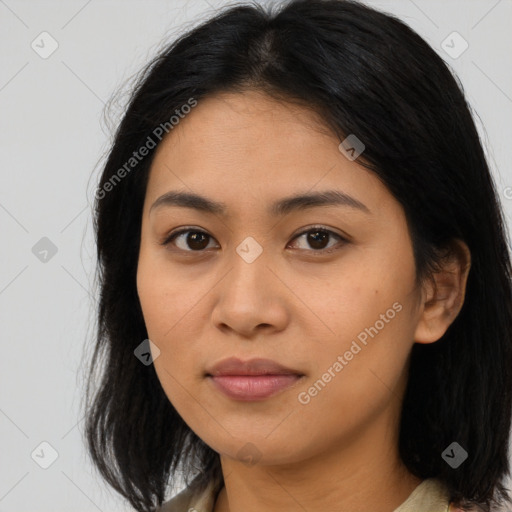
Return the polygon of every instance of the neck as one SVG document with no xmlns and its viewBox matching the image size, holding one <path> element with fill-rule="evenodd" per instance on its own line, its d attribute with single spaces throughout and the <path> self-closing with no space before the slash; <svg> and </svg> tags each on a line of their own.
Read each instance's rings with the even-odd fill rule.
<svg viewBox="0 0 512 512">
<path fill-rule="evenodd" d="M 392 512 L 404 502 L 421 481 L 407 470 L 399 458 L 397 450 L 396 426 L 382 417 L 369 427 L 355 435 L 356 439 L 342 440 L 335 446 L 308 459 L 282 465 L 261 465 L 247 466 L 237 460 L 221 456 L 224 484 L 215 503 L 214 512 L 255 512 L 259 511 L 276 512 L 286 510 L 307 510 L 311 512 L 334 510 L 341 512 Z"/>
</svg>

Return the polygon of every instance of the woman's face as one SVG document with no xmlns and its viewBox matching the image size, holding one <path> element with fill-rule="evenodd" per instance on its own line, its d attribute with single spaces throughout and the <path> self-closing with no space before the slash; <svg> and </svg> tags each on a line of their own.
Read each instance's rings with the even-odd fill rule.
<svg viewBox="0 0 512 512">
<path fill-rule="evenodd" d="M 185 422 L 209 447 L 230 458 L 269 464 L 297 462 L 329 450 L 349 447 L 364 434 L 370 443 L 389 439 L 390 425 L 397 428 L 401 394 L 407 381 L 406 367 L 421 312 L 420 292 L 414 287 L 415 271 L 412 247 L 402 207 L 373 173 L 350 160 L 338 149 L 339 139 L 320 127 L 312 113 L 296 106 L 283 105 L 255 91 L 242 94 L 224 94 L 204 99 L 163 139 L 153 160 L 144 204 L 137 284 L 148 335 L 156 347 L 154 365 L 164 391 Z M 231 356 L 239 359 L 268 358 L 301 376 L 217 378 L 206 376 L 213 365 Z M 195 194 L 212 203 L 222 203 L 224 210 L 212 212 L 185 202 L 155 201 L 168 192 Z M 316 204 L 318 200 L 288 201 L 295 196 L 322 194 L 326 198 L 350 196 L 353 200 Z M 269 396 L 257 393 L 276 383 L 286 385 Z M 228 396 L 215 383 L 230 381 L 234 395 Z M 188 230 L 162 246 L 172 233 Z"/>
</svg>

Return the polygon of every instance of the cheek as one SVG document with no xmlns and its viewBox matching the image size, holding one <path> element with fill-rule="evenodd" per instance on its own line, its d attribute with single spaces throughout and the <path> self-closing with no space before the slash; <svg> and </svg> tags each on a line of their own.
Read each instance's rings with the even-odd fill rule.
<svg viewBox="0 0 512 512">
<path fill-rule="evenodd" d="M 405 258 L 399 261 L 393 255 L 380 252 L 379 266 L 366 260 L 363 265 L 351 267 L 352 271 L 334 285 L 329 285 L 327 294 L 309 294 L 310 300 L 315 302 L 323 322 L 329 329 L 319 342 L 323 350 L 316 351 L 312 381 L 320 380 L 319 385 L 331 388 L 337 400 L 347 400 L 346 407 L 359 400 L 367 401 L 369 396 L 382 396 L 394 388 L 402 376 L 413 342 L 415 323 L 414 296 L 411 292 L 414 280 L 414 266 L 412 261 Z"/>
<path fill-rule="evenodd" d="M 169 342 L 180 328 L 187 320 L 187 314 L 194 308 L 201 296 L 201 286 L 196 282 L 193 287 L 185 280 L 183 272 L 174 271 L 165 258 L 148 252 L 141 252 L 137 273 L 137 290 L 149 338 L 163 347 Z"/>
<path fill-rule="evenodd" d="M 329 282 L 327 286 L 320 287 L 306 286 L 301 295 L 308 297 L 308 304 L 315 313 L 319 321 L 318 324 L 322 329 L 323 344 L 340 350 L 344 349 L 348 350 L 352 339 L 358 339 L 363 343 L 374 336 L 387 337 L 382 333 L 390 331 L 390 325 L 398 319 L 402 320 L 404 315 L 400 315 L 398 310 L 403 309 L 403 303 L 406 293 L 397 281 L 382 278 L 385 271 L 372 273 L 365 268 L 361 269 L 353 267 L 352 273 L 334 282 Z M 408 280 L 405 276 L 403 281 Z"/>
<path fill-rule="evenodd" d="M 315 351 L 314 368 L 304 386 L 297 390 L 296 398 L 302 425 L 311 436 L 317 437 L 316 429 L 320 427 L 326 439 L 355 435 L 366 424 L 389 407 L 398 406 L 401 387 L 407 382 L 405 369 L 412 344 L 410 333 L 410 316 L 406 306 L 398 301 L 390 304 L 388 300 L 381 300 L 380 294 L 368 295 L 361 291 L 361 297 L 367 298 L 365 303 L 356 301 L 350 304 L 353 315 L 340 315 L 338 323 L 332 324 L 337 334 L 322 343 L 321 350 Z"/>
<path fill-rule="evenodd" d="M 142 311 L 149 339 L 157 346 L 160 352 L 154 363 L 155 370 L 166 394 L 173 405 L 186 404 L 186 393 L 182 396 L 181 389 L 193 389 L 201 369 L 202 354 L 201 347 L 202 332 L 208 321 L 205 309 L 201 300 L 208 290 L 208 281 L 200 279 L 195 280 L 192 287 L 189 278 L 184 272 L 174 272 L 168 261 L 158 255 L 141 253 L 137 273 L 137 288 Z"/>
<path fill-rule="evenodd" d="M 157 376 L 168 399 L 180 413 L 187 408 L 187 394 L 183 391 L 194 387 L 194 362 L 198 358 L 197 349 L 191 340 L 200 339 L 192 333 L 184 335 L 187 325 L 187 314 L 197 301 L 197 297 L 187 298 L 185 293 L 176 294 L 172 292 L 180 285 L 173 280 L 171 289 L 171 282 L 159 273 L 156 266 L 147 271 L 147 267 L 140 267 L 138 274 L 138 286 L 139 298 L 149 339 L 158 347 L 159 353 L 153 363 Z"/>
</svg>

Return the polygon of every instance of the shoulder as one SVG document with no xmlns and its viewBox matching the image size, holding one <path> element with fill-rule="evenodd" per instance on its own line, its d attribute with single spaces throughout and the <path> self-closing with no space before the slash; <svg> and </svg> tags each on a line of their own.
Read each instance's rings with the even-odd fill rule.
<svg viewBox="0 0 512 512">
<path fill-rule="evenodd" d="M 186 488 L 168 501 L 164 502 L 158 509 L 157 507 L 157 512 L 187 512 L 193 507 L 199 496 L 194 491 L 189 488 Z"/>
<path fill-rule="evenodd" d="M 422 481 L 413 491 L 409 496 L 394 512 L 418 512 L 422 511 L 437 512 L 459 512 L 459 510 L 453 507 L 450 503 L 448 490 L 441 480 L 435 478 L 429 478 Z"/>
<path fill-rule="evenodd" d="M 194 480 L 189 487 L 187 487 L 175 496 L 161 505 L 155 512 L 213 512 L 215 501 L 218 493 L 223 485 L 222 481 L 215 480 L 211 481 L 203 491 L 199 491 L 196 485 L 197 480 Z"/>
</svg>

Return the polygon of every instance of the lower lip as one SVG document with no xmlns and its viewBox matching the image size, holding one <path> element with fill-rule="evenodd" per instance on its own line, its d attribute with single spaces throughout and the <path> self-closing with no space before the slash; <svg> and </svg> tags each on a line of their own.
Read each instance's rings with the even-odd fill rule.
<svg viewBox="0 0 512 512">
<path fill-rule="evenodd" d="M 209 378 L 219 390 L 232 399 L 247 401 L 253 401 L 265 399 L 280 392 L 296 383 L 302 377 L 295 374 L 288 374 L 284 375 L 272 375 L 244 376 L 240 375 L 234 376 L 209 376 Z"/>
</svg>

